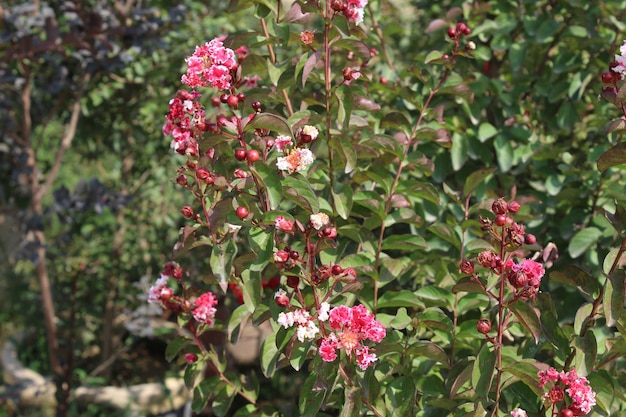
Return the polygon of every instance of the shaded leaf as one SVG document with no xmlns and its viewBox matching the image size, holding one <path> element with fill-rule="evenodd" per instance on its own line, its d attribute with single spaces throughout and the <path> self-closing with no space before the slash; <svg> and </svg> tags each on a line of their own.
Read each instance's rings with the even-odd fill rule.
<svg viewBox="0 0 626 417">
<path fill-rule="evenodd" d="M 280 116 L 270 113 L 258 113 L 255 117 L 251 122 L 247 124 L 244 130 L 248 131 L 256 129 L 267 129 L 276 132 L 276 133 L 289 136 L 293 138 L 294 136 L 290 126 L 287 121 L 287 120 Z"/>
<path fill-rule="evenodd" d="M 491 168 L 484 168 L 474 172 L 468 176 L 465 182 L 463 190 L 463 195 L 466 197 L 472 193 L 476 188 L 480 184 L 497 169 L 493 167 Z"/>
<path fill-rule="evenodd" d="M 472 376 L 471 380 L 477 396 L 479 398 L 487 398 L 492 384 L 496 361 L 496 354 L 490 350 L 490 344 L 484 343 L 476 358 L 472 371 Z"/>
<path fill-rule="evenodd" d="M 588 250 L 591 246 L 595 244 L 602 234 L 602 232 L 597 228 L 593 227 L 589 227 L 579 231 L 574 235 L 570 241 L 568 248 L 569 255 L 573 258 L 577 258 Z"/>
<path fill-rule="evenodd" d="M 597 166 L 600 171 L 603 172 L 612 167 L 624 164 L 626 164 L 626 142 L 622 142 L 601 155 L 597 162 Z"/>
<path fill-rule="evenodd" d="M 529 305 L 527 301 L 518 300 L 508 305 L 509 309 L 513 312 L 519 323 L 521 323 L 524 328 L 529 331 L 534 338 L 536 344 L 538 344 L 542 331 L 541 323 L 536 310 Z"/>
<path fill-rule="evenodd" d="M 411 307 L 422 308 L 424 307 L 424 303 L 418 299 L 415 294 L 407 290 L 403 290 L 399 291 L 387 291 L 380 296 L 378 300 L 377 307 L 378 309 L 392 307 Z"/>
<path fill-rule="evenodd" d="M 595 278 L 587 272 L 576 266 L 569 266 L 561 271 L 555 271 L 550 273 L 550 280 L 556 282 L 577 287 L 582 292 L 589 297 L 593 297 L 598 292 L 600 288 Z"/>
</svg>

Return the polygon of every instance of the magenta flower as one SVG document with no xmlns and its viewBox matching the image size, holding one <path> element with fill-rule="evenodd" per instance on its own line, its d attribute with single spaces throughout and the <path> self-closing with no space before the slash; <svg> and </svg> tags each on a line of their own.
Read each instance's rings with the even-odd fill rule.
<svg viewBox="0 0 626 417">
<path fill-rule="evenodd" d="M 182 77 L 182 82 L 189 87 L 201 87 L 210 85 L 221 90 L 225 90 L 231 88 L 232 77 L 231 73 L 236 69 L 237 65 L 235 58 L 235 53 L 232 49 L 224 47 L 221 39 L 215 38 L 209 42 L 196 47 L 194 54 L 185 60 L 188 66 L 187 71 Z"/>
<path fill-rule="evenodd" d="M 368 340 L 379 343 L 386 335 L 386 330 L 384 326 L 376 320 L 374 315 L 368 312 L 364 306 L 360 305 L 349 308 L 345 306 L 339 306 L 332 309 L 329 314 L 329 322 L 330 326 L 335 332 L 323 339 L 319 347 L 318 352 L 324 361 L 330 362 L 336 359 L 338 349 L 344 349 L 350 358 L 354 353 L 358 366 L 365 371 L 377 358 L 375 354 L 369 352 L 369 347 L 363 345 L 363 341 Z"/>
<path fill-rule="evenodd" d="M 219 303 L 218 302 L 214 295 L 210 292 L 206 292 L 197 298 L 196 299 L 193 304 L 194 308 L 192 313 L 195 320 L 201 323 L 204 323 L 212 327 L 214 325 L 214 321 L 216 310 L 215 306 Z"/>
<path fill-rule="evenodd" d="M 578 376 L 575 369 L 571 369 L 568 373 L 555 371 L 557 370 L 553 368 L 549 368 L 548 370 L 539 372 L 540 387 L 543 387 L 550 382 L 555 384 L 548 393 L 544 394 L 544 398 L 554 404 L 563 400 L 563 396 L 561 393 L 563 387 L 567 387 L 565 391 L 571 399 L 570 409 L 579 411 L 580 413 L 575 415 L 583 415 L 589 413 L 596 402 L 595 398 L 596 394 L 589 385 L 589 381 L 584 377 Z M 554 387 L 558 387 L 555 391 Z"/>
</svg>

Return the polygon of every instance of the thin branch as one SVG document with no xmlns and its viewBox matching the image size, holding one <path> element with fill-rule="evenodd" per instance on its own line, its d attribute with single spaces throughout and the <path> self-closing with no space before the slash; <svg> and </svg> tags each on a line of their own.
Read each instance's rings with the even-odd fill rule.
<svg viewBox="0 0 626 417">
<path fill-rule="evenodd" d="M 85 88 L 89 81 L 90 76 L 87 72 L 83 77 L 75 100 L 72 107 L 70 120 L 57 152 L 52 168 L 46 176 L 46 180 L 39 189 L 35 197 L 35 199 L 40 201 L 47 193 L 50 189 L 57 176 L 61 166 L 64 154 L 70 146 L 75 136 L 78 122 L 80 115 L 80 104 Z"/>
</svg>

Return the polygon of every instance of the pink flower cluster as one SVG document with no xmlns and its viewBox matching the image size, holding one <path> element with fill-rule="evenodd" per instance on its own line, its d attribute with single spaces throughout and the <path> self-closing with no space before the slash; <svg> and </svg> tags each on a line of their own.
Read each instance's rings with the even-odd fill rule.
<svg viewBox="0 0 626 417">
<path fill-rule="evenodd" d="M 347 0 L 344 6 L 343 13 L 346 18 L 358 25 L 363 21 L 364 14 L 364 10 L 368 3 L 368 0 Z"/>
<path fill-rule="evenodd" d="M 195 100 L 201 95 L 196 92 L 179 91 L 176 97 L 170 100 L 169 105 L 169 110 L 166 116 L 166 121 L 162 129 L 163 134 L 167 136 L 172 135 L 173 139 L 170 146 L 179 154 L 184 155 L 198 156 L 198 141 L 205 126 L 205 111 L 202 105 Z"/>
<path fill-rule="evenodd" d="M 547 370 L 538 372 L 541 388 L 551 382 L 554 383 L 548 393 L 544 394 L 544 398 L 548 400 L 553 404 L 560 402 L 564 399 L 563 390 L 567 393 L 571 399 L 571 403 L 569 408 L 575 416 L 581 416 L 590 412 L 592 407 L 596 405 L 595 393 L 589 385 L 589 381 L 584 377 L 578 376 L 575 369 L 572 369 L 567 373 L 563 371 L 559 372 L 552 367 Z"/>
<path fill-rule="evenodd" d="M 364 370 L 368 368 L 370 364 L 377 360 L 376 354 L 369 352 L 369 348 L 361 343 L 366 340 L 368 340 L 378 343 L 386 336 L 386 330 L 384 326 L 376 320 L 374 315 L 368 312 L 364 306 L 359 305 L 351 308 L 344 306 L 339 306 L 332 309 L 329 314 L 329 322 L 330 326 L 335 332 L 323 339 L 319 347 L 319 353 L 324 361 L 331 362 L 337 358 L 337 349 L 344 349 L 350 357 L 354 351 L 356 357 L 356 361 L 360 368 Z"/>
<path fill-rule="evenodd" d="M 286 219 L 284 216 L 277 216 L 275 220 L 275 228 L 280 231 L 283 232 L 289 233 L 293 231 L 294 227 L 294 221 Z"/>
<path fill-rule="evenodd" d="M 510 412 L 511 417 L 528 417 L 526 411 L 520 408 L 517 408 Z"/>
<path fill-rule="evenodd" d="M 231 72 L 236 70 L 238 64 L 235 59 L 236 55 L 232 49 L 224 47 L 220 38 L 215 38 L 209 42 L 196 47 L 194 54 L 185 59 L 188 66 L 187 71 L 182 77 L 182 81 L 185 85 L 195 88 L 210 85 L 221 90 L 226 90 L 231 87 L 232 77 Z"/>
<path fill-rule="evenodd" d="M 216 310 L 215 306 L 219 303 L 218 302 L 214 295 L 210 292 L 207 292 L 196 298 L 193 304 L 193 316 L 196 321 L 209 325 L 211 328 L 214 324 L 214 321 Z"/>
<path fill-rule="evenodd" d="M 506 276 L 510 284 L 517 289 L 519 294 L 524 297 L 533 298 L 537 293 L 541 283 L 541 279 L 545 273 L 545 270 L 541 264 L 530 259 L 525 259 L 520 263 L 518 264 L 509 259 L 504 266 L 507 269 Z"/>
</svg>

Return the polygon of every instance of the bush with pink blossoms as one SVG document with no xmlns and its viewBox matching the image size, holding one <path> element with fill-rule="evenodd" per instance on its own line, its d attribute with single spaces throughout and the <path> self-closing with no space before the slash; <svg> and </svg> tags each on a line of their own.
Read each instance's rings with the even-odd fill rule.
<svg viewBox="0 0 626 417">
<path fill-rule="evenodd" d="M 541 217 L 531 194 L 520 194 L 510 178 L 500 187 L 496 181 L 509 170 L 504 161 L 463 173 L 463 187 L 450 189 L 437 169 L 446 160 L 458 171 L 468 158 L 458 148 L 464 139 L 456 124 L 462 112 L 475 111 L 471 63 L 482 50 L 476 45 L 481 39 L 455 8 L 428 26 L 438 48 L 423 54 L 416 65 L 396 68 L 389 52 L 390 39 L 379 29 L 378 14 L 368 2 L 334 0 L 322 3 L 295 2 L 286 9 L 258 6 L 260 36 L 234 34 L 207 42 L 187 59 L 186 87 L 171 101 L 163 132 L 174 137 L 173 147 L 182 159 L 176 182 L 190 197 L 175 254 L 195 265 L 172 291 L 160 279 L 150 292 L 150 300 L 169 299 L 160 305 L 176 313 L 191 337 L 171 343 L 168 355 L 196 353 L 199 360 L 187 364 L 186 377 L 198 412 L 208 405 L 220 416 L 244 400 L 236 415 L 279 414 L 280 403 L 266 404 L 258 376 L 231 374 L 221 348 L 201 340 L 207 324 L 224 331 L 230 342 L 237 342 L 244 326 L 268 323 L 274 331 L 261 343 L 259 366 L 262 376 L 275 383 L 288 372 L 305 370 L 294 415 L 407 415 L 498 416 L 556 415 L 568 410 L 577 415 L 590 414 L 598 404 L 605 413 L 617 407 L 596 401 L 595 382 L 604 380 L 595 366 L 599 346 L 591 326 L 601 306 L 606 310 L 606 296 L 582 282 L 583 274 L 572 277 L 558 271 L 546 278 L 558 256 L 557 246 L 529 232 Z M 553 281 L 574 282 L 590 300 L 566 330 L 561 327 L 551 288 Z M 554 365 L 564 369 L 546 394 L 544 368 Z M 482 122 L 477 143 L 492 139 L 495 127 Z M 214 317 L 218 297 L 228 314 L 223 322 Z M 608 261 L 614 274 L 625 245 Z M 478 144 L 464 150 L 477 158 L 483 150 Z M 270 293 L 264 289 L 271 278 L 279 285 Z M 212 370 L 209 377 L 203 376 L 203 364 Z M 605 365 L 614 363 L 616 357 L 607 355 Z M 615 325 L 619 308 L 613 307 Z"/>
</svg>

